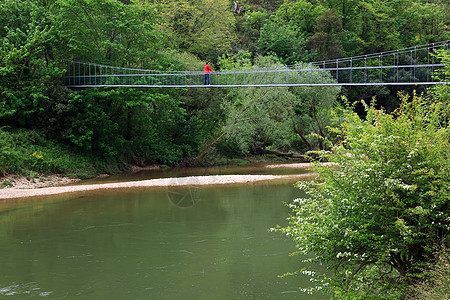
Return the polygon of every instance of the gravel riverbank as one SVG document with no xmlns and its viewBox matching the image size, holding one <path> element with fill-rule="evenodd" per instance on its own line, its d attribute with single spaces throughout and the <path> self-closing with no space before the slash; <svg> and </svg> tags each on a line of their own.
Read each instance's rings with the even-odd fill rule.
<svg viewBox="0 0 450 300">
<path fill-rule="evenodd" d="M 197 185 L 207 185 L 242 184 L 263 181 L 281 179 L 291 179 L 293 180 L 311 177 L 315 174 L 309 174 L 289 175 L 225 175 L 203 176 L 195 176 L 171 178 L 166 178 L 123 182 L 82 185 L 69 185 L 79 180 L 54 175 L 28 179 L 24 177 L 16 177 L 13 176 L 1 178 L 4 188 L 0 189 L 0 200 L 9 199 L 14 199 L 38 196 L 44 196 L 68 193 L 91 191 L 121 189 L 130 189 L 154 187 Z M 307 169 L 312 167 L 307 163 L 299 163 L 297 164 L 289 164 L 271 165 L 265 166 L 268 168 L 288 168 Z"/>
</svg>

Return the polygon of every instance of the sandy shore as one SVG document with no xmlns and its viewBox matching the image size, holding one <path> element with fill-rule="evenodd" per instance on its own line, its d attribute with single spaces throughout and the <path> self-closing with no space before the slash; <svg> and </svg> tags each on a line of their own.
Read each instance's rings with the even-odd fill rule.
<svg viewBox="0 0 450 300">
<path fill-rule="evenodd" d="M 288 169 L 310 169 L 312 168 L 312 164 L 310 163 L 289 163 L 287 164 L 283 164 L 267 165 L 266 168 L 271 169 L 281 168 Z M 325 163 L 321 163 L 321 165 L 326 166 L 335 166 L 335 164 L 330 162 L 323 162 Z"/>
<path fill-rule="evenodd" d="M 67 193 L 104 190 L 145 188 L 154 187 L 180 186 L 199 185 L 207 185 L 240 184 L 250 183 L 262 181 L 281 179 L 292 179 L 292 180 L 311 177 L 313 174 L 303 174 L 299 175 L 226 175 L 204 176 L 196 176 L 172 178 L 167 178 L 146 180 L 125 182 L 99 184 L 66 186 L 48 187 L 41 188 L 21 189 L 10 188 L 0 190 L 0 199 L 13 199 L 40 196 L 46 196 Z"/>
<path fill-rule="evenodd" d="M 1 179 L 12 182 L 11 187 L 7 186 L 0 190 L 0 200 L 13 199 L 41 196 L 48 196 L 67 193 L 121 189 L 131 189 L 155 187 L 201 185 L 241 184 L 280 179 L 287 179 L 298 180 L 314 176 L 314 174 L 301 174 L 297 175 L 225 175 L 203 176 L 195 176 L 175 178 L 166 178 L 146 180 L 123 182 L 96 184 L 74 185 L 68 185 L 78 180 L 55 176 L 57 175 L 31 179 L 10 177 Z M 294 169 L 302 170 L 311 168 L 311 164 L 307 163 L 295 163 L 293 164 L 287 164 L 267 165 L 266 168 L 273 169 L 277 168 Z"/>
</svg>

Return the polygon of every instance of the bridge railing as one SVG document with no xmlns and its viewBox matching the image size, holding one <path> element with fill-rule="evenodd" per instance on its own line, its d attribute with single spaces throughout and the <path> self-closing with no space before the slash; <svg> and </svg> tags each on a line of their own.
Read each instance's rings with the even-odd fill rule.
<svg viewBox="0 0 450 300">
<path fill-rule="evenodd" d="M 316 66 L 319 66 L 321 69 L 330 71 L 337 82 L 351 84 L 369 84 L 376 83 L 395 84 L 436 83 L 440 80 L 433 77 L 437 69 L 444 67 L 436 57 L 436 53 L 439 49 L 448 51 L 450 40 L 441 42 L 378 53 L 347 58 L 337 59 L 312 63 Z"/>
<path fill-rule="evenodd" d="M 199 71 L 189 72 L 166 72 L 147 70 L 120 68 L 88 63 L 76 62 L 71 62 L 64 80 L 66 86 L 80 87 L 97 86 L 204 86 L 204 73 Z M 220 71 L 210 74 L 210 84 L 214 86 L 250 86 L 273 85 L 286 85 L 319 83 L 324 83 L 333 84 L 334 82 L 330 77 L 329 73 L 316 67 L 311 64 L 306 65 L 298 65 L 293 68 L 282 66 L 275 68 L 253 69 L 230 71 Z"/>
<path fill-rule="evenodd" d="M 438 43 L 373 54 L 311 63 L 267 68 L 257 68 L 229 71 L 220 71 L 210 74 L 210 86 L 262 86 L 341 85 L 389 85 L 412 84 L 434 84 L 440 82 L 443 78 L 435 78 L 435 70 L 444 67 L 435 56 L 437 50 L 448 50 L 450 40 Z M 146 87 L 196 87 L 205 86 L 203 71 L 163 71 L 123 68 L 83 62 L 69 61 L 63 84 L 70 87 L 113 86 Z"/>
</svg>

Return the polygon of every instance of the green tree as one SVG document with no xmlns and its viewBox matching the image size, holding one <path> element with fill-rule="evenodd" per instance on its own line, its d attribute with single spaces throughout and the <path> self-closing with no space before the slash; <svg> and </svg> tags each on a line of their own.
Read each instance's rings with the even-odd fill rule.
<svg viewBox="0 0 450 300">
<path fill-rule="evenodd" d="M 222 128 L 222 134 L 225 139 L 234 143 L 242 153 L 246 154 L 271 152 L 280 155 L 288 155 L 290 151 L 324 149 L 323 139 L 331 137 L 326 127 L 330 108 L 336 105 L 336 98 L 341 88 L 336 86 L 328 87 L 268 87 L 258 88 L 250 87 L 232 91 L 224 103 L 223 107 L 226 119 Z M 285 72 L 284 76 L 289 76 L 301 82 L 332 82 L 331 78 L 319 71 L 313 72 L 309 66 L 305 66 L 304 72 Z M 278 66 L 279 69 L 283 69 L 276 57 L 257 57 L 255 68 L 264 68 Z M 265 78 L 255 78 L 256 82 L 261 79 L 264 83 Z M 287 80 L 283 77 L 277 80 Z"/>
<path fill-rule="evenodd" d="M 338 105 L 337 98 L 341 90 L 341 86 L 313 86 L 309 87 L 293 87 L 290 89 L 297 98 L 293 104 L 294 108 L 294 113 L 291 117 L 292 127 L 294 131 L 300 139 L 303 145 L 303 149 L 310 151 L 317 150 L 324 150 L 328 147 L 325 141 L 329 139 L 333 139 L 333 136 L 328 129 L 331 117 L 330 113 L 333 108 Z M 303 79 L 306 81 L 331 83 L 335 82 L 329 73 L 323 74 L 323 72 L 304 72 L 304 77 L 310 77 Z"/>
<path fill-rule="evenodd" d="M 292 28 L 279 26 L 279 25 L 273 22 L 267 22 L 261 30 L 261 36 L 258 42 L 261 52 L 265 55 L 274 55 L 280 58 L 283 63 L 292 65 L 301 61 L 308 61 L 310 57 L 306 51 L 306 39 L 302 36 L 298 36 L 295 30 L 292 30 Z"/>
<path fill-rule="evenodd" d="M 0 60 L 0 75 L 2 79 L 0 83 L 0 123 L 9 125 L 27 127 L 44 127 L 49 124 L 46 120 L 51 117 L 44 108 L 51 102 L 50 96 L 54 91 L 53 86 L 58 82 L 57 78 L 64 72 L 52 58 L 52 51 L 55 45 L 55 31 L 51 23 L 48 11 L 38 5 L 33 1 L 17 1 L 5 0 L 0 3 Z"/>
<path fill-rule="evenodd" d="M 295 29 L 298 33 L 302 33 L 308 36 L 313 34 L 314 27 L 316 23 L 316 19 L 321 15 L 324 10 L 322 6 L 317 4 L 313 4 L 308 1 L 304 0 L 297 1 L 285 1 L 277 10 L 272 16 L 272 20 L 280 26 L 289 26 Z"/>
<path fill-rule="evenodd" d="M 274 147 L 286 144 L 286 138 L 289 130 L 286 126 L 285 117 L 289 115 L 288 111 L 294 110 L 291 105 L 294 95 L 285 87 L 280 88 L 245 88 L 229 90 L 227 96 L 222 100 L 221 109 L 223 116 L 214 134 L 203 152 L 223 141 L 227 142 L 235 147 L 232 152 L 242 154 L 259 153 L 268 147 Z M 228 58 L 224 57 L 219 60 L 222 67 L 227 67 L 233 69 L 242 65 L 248 66 L 248 57 L 244 56 Z M 257 57 L 255 67 L 268 67 L 280 64 L 275 57 Z"/>
<path fill-rule="evenodd" d="M 308 38 L 308 44 L 312 50 L 318 52 L 317 58 L 320 60 L 325 60 L 344 57 L 344 51 L 341 40 L 345 37 L 345 32 L 343 31 L 342 22 L 336 11 L 332 10 L 328 10 L 318 17 L 316 25 L 314 29 L 314 35 Z"/>
<path fill-rule="evenodd" d="M 240 49 L 245 49 L 253 53 L 253 58 L 263 53 L 258 45 L 258 41 L 260 37 L 261 28 L 268 22 L 269 14 L 270 13 L 258 11 L 249 11 L 242 15 L 238 15 L 236 18 L 236 29 L 238 36 L 239 41 L 237 46 Z"/>
<path fill-rule="evenodd" d="M 60 122 L 57 127 L 60 131 L 62 138 L 81 149 L 107 159 L 117 159 L 122 161 L 151 162 L 158 162 L 172 165 L 178 163 L 184 156 L 191 155 L 198 146 L 195 141 L 198 136 L 188 134 L 193 125 L 187 122 L 184 108 L 179 100 L 179 91 L 160 91 L 125 88 L 119 89 L 88 89 L 72 93 L 68 101 L 59 103 L 60 111 L 56 114 Z M 118 1 L 108 0 L 95 1 L 89 0 L 58 0 L 54 8 L 54 21 L 58 26 L 62 43 L 67 45 L 68 51 L 59 55 L 84 61 L 105 63 L 110 65 L 139 67 L 160 70 L 183 69 L 182 63 L 174 58 L 170 50 L 163 51 L 164 39 L 155 29 L 159 16 L 159 6 L 149 1 L 130 1 L 126 4 Z"/>
<path fill-rule="evenodd" d="M 129 6 L 115 0 L 58 0 L 53 10 L 54 22 L 61 37 L 60 42 L 60 56 L 66 59 L 74 59 L 83 61 L 145 68 L 159 68 L 163 59 L 158 52 L 164 47 L 164 37 L 154 29 L 158 19 L 158 7 L 150 2 L 141 3 L 133 0 Z"/>
<path fill-rule="evenodd" d="M 251 56 L 255 57 L 263 54 L 258 46 L 258 40 L 260 37 L 260 31 L 262 27 L 268 20 L 270 15 L 277 10 L 279 6 L 283 4 L 284 0 L 261 1 L 259 0 L 233 0 L 233 6 L 236 19 L 235 25 L 238 41 L 235 47 L 240 50 L 249 51 L 254 55 Z"/>
<path fill-rule="evenodd" d="M 333 270 L 332 275 L 315 276 L 318 290 L 324 288 L 338 299 L 401 299 L 405 294 L 405 287 L 421 278 L 421 271 L 425 263 L 433 261 L 433 252 L 443 245 L 448 247 L 450 191 L 449 127 L 442 127 L 440 107 L 414 94 L 412 98 L 401 94 L 401 107 L 392 115 L 368 106 L 366 119 L 362 120 L 352 111 L 341 111 L 335 115 L 341 124 L 336 131 L 343 141 L 334 145 L 331 153 L 322 153 L 326 159 L 336 164 L 336 168 L 318 167 L 319 176 L 317 180 L 297 184 L 300 188 L 305 189 L 311 197 L 295 200 L 290 206 L 294 213 L 289 220 L 289 226 L 279 229 L 296 241 L 299 253 L 313 255 L 312 260 L 326 265 Z"/>
<path fill-rule="evenodd" d="M 163 8 L 162 14 L 164 18 L 159 26 L 159 30 L 167 34 L 173 46 L 177 49 L 192 53 L 204 60 L 208 59 L 212 60 L 226 52 L 230 51 L 233 44 L 236 38 L 234 32 L 234 15 L 230 8 L 228 0 L 202 0 L 194 1 L 180 0 L 174 1 L 162 0 Z"/>
<path fill-rule="evenodd" d="M 357 5 L 361 3 L 363 1 L 345 0 L 325 0 L 324 2 L 323 0 L 323 5 L 332 10 L 334 10 L 340 12 L 340 14 L 344 28 L 349 29 L 349 22 L 354 15 L 355 13 L 355 9 L 357 9 Z"/>
<path fill-rule="evenodd" d="M 380 1 L 375 1 L 371 3 L 367 1 L 361 1 L 358 5 L 358 12 L 351 20 L 348 26 L 351 26 L 351 30 L 354 34 L 354 44 L 349 46 L 357 47 L 356 53 L 360 54 L 375 53 L 400 48 L 400 35 L 395 25 L 395 15 L 392 7 L 387 3 Z"/>
<path fill-rule="evenodd" d="M 184 156 L 191 155 L 199 147 L 195 143 L 195 137 L 186 124 L 185 111 L 181 106 L 180 101 L 169 95 L 135 89 L 124 88 L 115 90 L 96 89 L 74 93 L 69 103 L 70 106 L 64 114 L 67 123 L 61 127 L 64 138 L 84 151 L 92 152 L 104 158 L 126 160 L 138 158 L 142 161 L 163 163 L 173 165 L 179 162 Z"/>
<path fill-rule="evenodd" d="M 271 14 L 279 8 L 279 6 L 283 4 L 284 0 L 260 1 L 262 0 L 233 0 L 233 4 L 236 3 L 239 7 L 240 5 L 241 10 L 240 10 L 242 14 L 248 13 L 250 11 L 261 11 L 266 12 L 269 14 Z"/>
<path fill-rule="evenodd" d="M 315 5 L 303 0 L 293 2 L 286 0 L 262 27 L 259 42 L 260 51 L 264 55 L 277 55 L 285 64 L 292 64 L 300 62 L 307 62 L 313 59 L 311 54 L 307 49 L 306 44 L 307 38 L 313 34 L 313 30 L 317 17 L 321 14 L 323 7 L 319 5 Z"/>
<path fill-rule="evenodd" d="M 400 11 L 404 17 L 400 19 L 404 22 L 403 27 L 398 27 L 402 29 L 402 35 L 410 39 L 405 41 L 406 43 L 423 44 L 427 44 L 433 42 L 437 42 L 450 39 L 450 35 L 449 31 L 450 27 L 449 14 L 449 3 L 445 4 L 436 0 L 434 4 L 427 1 L 408 1 L 409 4 L 404 11 Z"/>
</svg>

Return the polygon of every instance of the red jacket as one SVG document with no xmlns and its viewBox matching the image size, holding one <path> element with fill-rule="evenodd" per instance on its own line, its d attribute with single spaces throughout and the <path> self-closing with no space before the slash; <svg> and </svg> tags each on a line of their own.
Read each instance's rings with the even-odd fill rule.
<svg viewBox="0 0 450 300">
<path fill-rule="evenodd" d="M 210 70 L 212 72 L 214 72 L 206 62 L 204 69 L 204 73 L 207 74 L 209 74 Z"/>
</svg>

